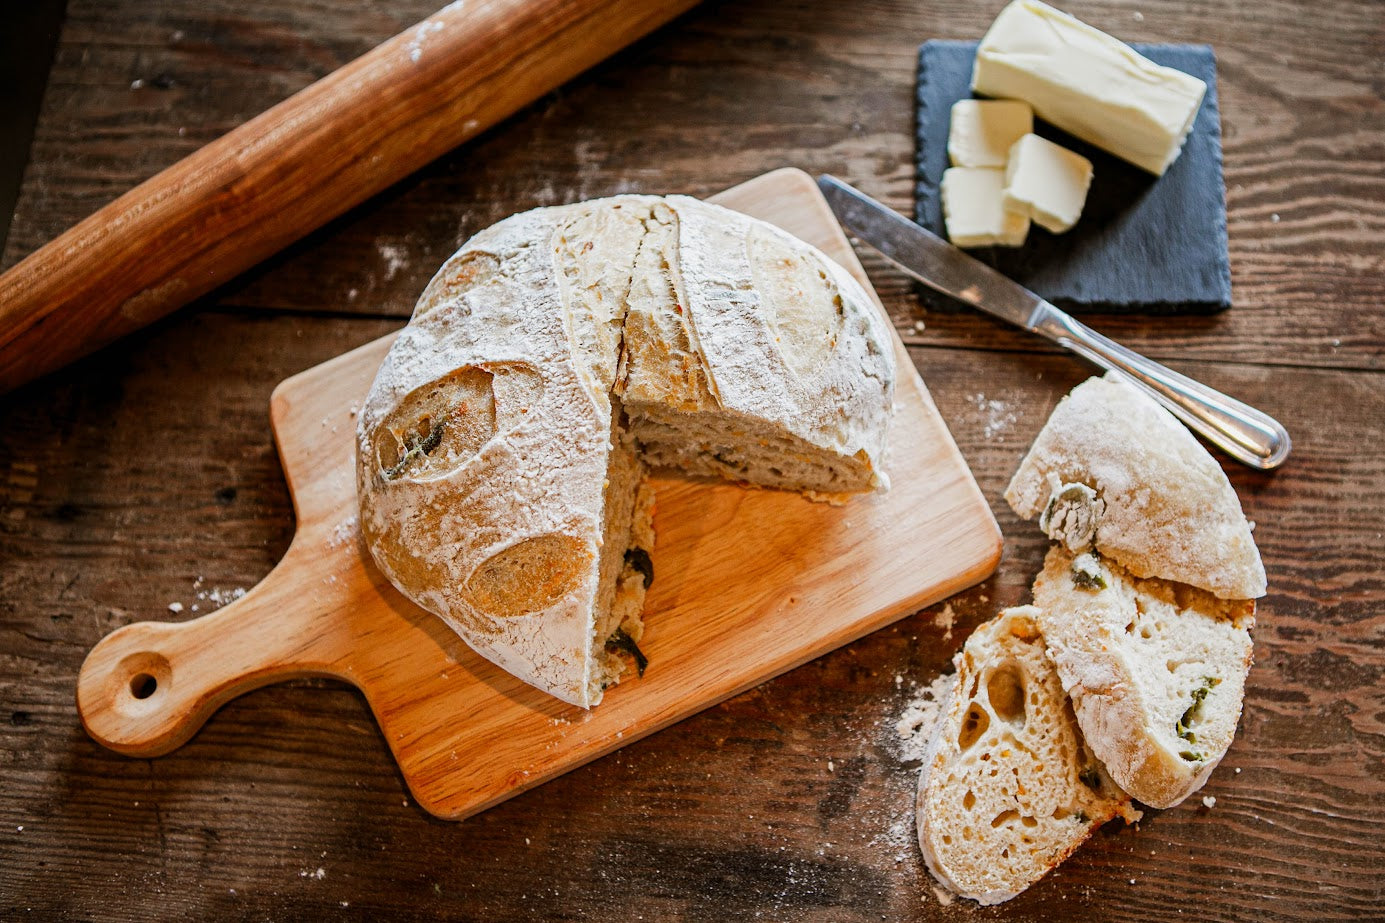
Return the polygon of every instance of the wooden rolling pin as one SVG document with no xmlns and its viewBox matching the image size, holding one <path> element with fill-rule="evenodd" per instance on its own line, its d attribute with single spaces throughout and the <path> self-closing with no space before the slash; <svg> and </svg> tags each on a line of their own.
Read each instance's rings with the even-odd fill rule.
<svg viewBox="0 0 1385 923">
<path fill-rule="evenodd" d="M 696 0 L 459 0 L 131 190 L 23 260 L 0 278 L 0 394 L 59 367 L 157 319 L 219 285 L 504 118 L 579 73 L 695 5 Z"/>
</svg>

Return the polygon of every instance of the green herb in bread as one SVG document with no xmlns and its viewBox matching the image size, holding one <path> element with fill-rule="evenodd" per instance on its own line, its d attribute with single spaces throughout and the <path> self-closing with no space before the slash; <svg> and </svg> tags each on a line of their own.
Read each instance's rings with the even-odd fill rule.
<svg viewBox="0 0 1385 923">
<path fill-rule="evenodd" d="M 1202 786 L 1231 743 L 1240 715 L 1246 677 L 1252 662 L 1253 602 L 1221 600 L 1203 590 L 1162 580 L 1136 578 L 1113 561 L 1098 560 L 1102 588 L 1077 586 L 1073 578 L 1074 557 L 1062 546 L 1053 546 L 1033 589 L 1039 626 L 1086 741 L 1117 783 L 1139 801 L 1154 807 L 1172 807 Z"/>
</svg>

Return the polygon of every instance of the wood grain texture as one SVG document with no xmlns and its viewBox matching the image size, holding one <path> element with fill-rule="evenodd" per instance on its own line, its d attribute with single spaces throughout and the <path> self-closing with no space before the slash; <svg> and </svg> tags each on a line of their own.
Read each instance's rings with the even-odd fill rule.
<svg viewBox="0 0 1385 923">
<path fill-rule="evenodd" d="M 0 391 L 16 387 L 147 324 L 203 294 L 480 132 L 691 6 L 695 0 L 476 0 L 451 4 L 129 191 L 0 275 Z"/>
<path fill-rule="evenodd" d="M 901 368 L 886 471 L 896 487 L 834 508 L 789 493 L 674 480 L 657 481 L 654 566 L 659 576 L 646 601 L 647 631 L 641 643 L 653 669 L 609 691 L 600 707 L 586 712 L 531 688 L 475 654 L 446 626 L 402 598 L 371 563 L 358 531 L 355 480 L 355 415 L 393 338 L 388 336 L 293 377 L 274 390 L 271 416 L 298 527 L 284 558 L 259 585 L 214 614 L 184 623 L 142 622 L 126 626 L 96 644 L 82 667 L 77 686 L 78 710 L 91 737 L 128 756 L 160 756 L 182 745 L 216 709 L 238 695 L 287 678 L 326 676 L 347 680 L 366 695 L 416 800 L 439 818 L 462 819 L 693 714 L 986 578 L 998 563 L 1001 543 L 993 517 L 899 342 L 895 342 Z M 773 222 L 837 259 L 869 289 L 869 282 L 810 176 L 786 168 L 714 196 L 716 202 Z M 753 523 L 757 538 L 753 552 L 733 539 Z"/>
<path fill-rule="evenodd" d="M 918 765 L 900 761 L 893 725 L 916 690 L 943 670 L 974 624 L 1023 599 L 1043 556 L 1043 537 L 998 498 L 1055 401 L 1088 373 L 1080 364 L 982 317 L 922 312 L 908 282 L 865 250 L 859 254 L 1004 531 L 1001 568 L 985 583 L 458 825 L 435 822 L 413 802 L 362 695 L 337 681 L 304 678 L 231 701 L 184 748 L 156 760 L 130 760 L 99 747 L 80 729 L 73 688 L 84 655 L 104 634 L 133 621 L 197 616 L 264 577 L 290 544 L 294 517 L 268 427 L 267 402 L 277 382 L 397 328 L 433 270 L 466 236 L 513 211 L 617 191 L 713 192 L 784 162 L 838 174 L 904 211 L 910 207 L 914 47 L 928 37 L 976 39 L 1003 3 L 791 0 L 710 1 L 200 303 L 0 402 L 0 918 L 59 920 L 264 919 L 935 920 L 1353 920 L 1385 918 L 1385 620 L 1385 467 L 1372 447 L 1385 433 L 1384 304 L 1385 9 L 1373 2 L 1081 0 L 1064 8 L 1131 41 L 1211 42 L 1219 56 L 1235 307 L 1214 321 L 1097 317 L 1092 325 L 1285 420 L 1295 439 L 1295 455 L 1274 475 L 1227 466 L 1262 546 L 1269 575 L 1241 732 L 1205 791 L 1218 801 L 1149 814 L 1136 830 L 1102 831 L 1050 877 L 999 910 L 937 904 L 912 839 L 911 796 Z M 72 1 L 6 257 L 6 265 L 183 155 L 432 12 L 437 0 Z"/>
</svg>

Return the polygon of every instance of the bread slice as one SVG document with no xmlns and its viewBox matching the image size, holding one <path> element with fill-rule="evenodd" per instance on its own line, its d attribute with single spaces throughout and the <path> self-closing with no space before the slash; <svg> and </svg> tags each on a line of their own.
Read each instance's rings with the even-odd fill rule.
<svg viewBox="0 0 1385 923">
<path fill-rule="evenodd" d="M 1052 547 L 1033 589 L 1039 625 L 1064 690 L 1070 696 L 1083 736 L 1117 783 L 1139 801 L 1159 809 L 1173 806 L 1201 787 L 1229 748 L 1239 719 L 1246 679 L 1252 660 L 1253 601 L 1227 601 L 1195 588 L 1163 580 L 1136 578 L 1119 565 L 1091 554 L 1076 556 L 1061 546 Z"/>
<path fill-rule="evenodd" d="M 1027 520 L 1039 516 L 1043 530 L 1076 554 L 1094 542 L 1096 550 L 1140 577 L 1159 577 L 1197 586 L 1225 599 L 1253 599 L 1266 592 L 1266 573 L 1235 491 L 1215 460 L 1179 421 L 1116 371 L 1080 384 L 1057 405 L 1008 486 L 1004 496 L 1016 513 Z"/>
<path fill-rule="evenodd" d="M 950 700 L 940 714 L 921 773 L 917 799 L 918 838 L 928 868 L 948 889 L 982 904 L 997 904 L 1017 895 L 1066 858 L 1098 827 L 1116 816 L 1132 822 L 1140 817 L 1127 796 L 1107 775 L 1084 741 L 1057 675 L 1047 657 L 1035 606 L 1009 608 L 975 630 L 955 659 L 957 678 Z"/>
</svg>

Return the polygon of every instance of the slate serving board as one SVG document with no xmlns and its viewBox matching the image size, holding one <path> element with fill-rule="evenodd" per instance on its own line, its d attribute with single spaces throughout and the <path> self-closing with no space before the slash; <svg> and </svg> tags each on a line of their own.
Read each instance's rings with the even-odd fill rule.
<svg viewBox="0 0 1385 923">
<path fill-rule="evenodd" d="M 1159 179 L 1036 118 L 1036 132 L 1091 159 L 1095 173 L 1082 218 L 1071 231 L 1057 236 L 1034 226 L 1022 248 L 979 248 L 968 252 L 1062 308 L 1079 313 L 1214 313 L 1232 305 L 1215 60 L 1210 46 L 1136 44 L 1132 47 L 1157 63 L 1182 70 L 1207 82 L 1208 90 L 1182 154 Z M 941 177 L 948 164 L 946 148 L 952 104 L 971 96 L 970 79 L 978 42 L 932 41 L 920 47 L 917 91 L 916 210 L 919 223 L 945 237 L 939 189 Z M 956 303 L 919 286 L 928 307 L 956 310 Z"/>
</svg>

